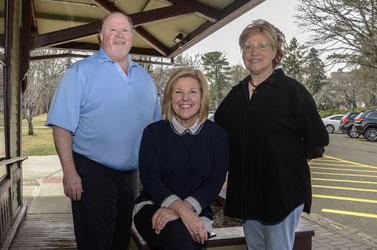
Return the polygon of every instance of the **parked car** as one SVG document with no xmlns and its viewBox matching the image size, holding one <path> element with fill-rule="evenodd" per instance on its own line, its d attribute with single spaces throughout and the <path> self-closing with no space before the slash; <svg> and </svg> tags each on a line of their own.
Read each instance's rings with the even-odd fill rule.
<svg viewBox="0 0 377 250">
<path fill-rule="evenodd" d="M 335 131 L 339 131 L 340 120 L 342 119 L 344 115 L 342 114 L 335 114 L 337 115 L 333 115 L 323 118 L 322 119 L 322 120 L 325 126 L 328 133 L 333 133 Z"/>
<path fill-rule="evenodd" d="M 358 138 L 359 136 L 359 134 L 352 130 L 354 123 L 354 118 L 361 112 L 352 111 L 348 113 L 341 119 L 339 129 L 341 132 L 345 133 L 349 136 L 353 138 Z"/>
<path fill-rule="evenodd" d="M 215 111 L 211 111 L 210 109 L 207 119 L 213 121 L 214 121 L 214 117 Z"/>
<path fill-rule="evenodd" d="M 354 124 L 353 129 L 356 133 L 361 134 L 369 141 L 377 142 L 377 110 L 368 110 L 364 112 L 355 117 L 355 121 Z"/>
</svg>

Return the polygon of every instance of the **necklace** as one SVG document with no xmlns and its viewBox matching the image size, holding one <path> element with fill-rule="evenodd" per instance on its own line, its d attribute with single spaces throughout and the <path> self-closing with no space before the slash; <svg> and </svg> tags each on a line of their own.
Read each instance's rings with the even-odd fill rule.
<svg viewBox="0 0 377 250">
<path fill-rule="evenodd" d="M 255 86 L 251 80 L 249 82 L 254 88 L 258 87 L 256 85 Z"/>
<path fill-rule="evenodd" d="M 257 86 L 253 85 L 251 81 L 248 82 L 251 84 L 248 85 L 249 91 L 249 101 L 251 99 L 251 95 L 252 97 L 254 90 L 255 92 L 256 87 Z"/>
</svg>

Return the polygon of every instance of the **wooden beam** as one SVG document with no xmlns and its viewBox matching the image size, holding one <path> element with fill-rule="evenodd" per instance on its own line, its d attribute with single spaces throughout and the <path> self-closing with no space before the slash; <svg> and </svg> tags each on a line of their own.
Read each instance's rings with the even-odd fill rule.
<svg viewBox="0 0 377 250">
<path fill-rule="evenodd" d="M 4 109 L 4 122 L 5 144 L 5 154 L 6 159 L 10 159 L 13 156 L 11 150 L 11 122 L 10 124 L 11 116 L 11 99 L 12 93 L 11 89 L 12 83 L 12 75 L 18 76 L 11 70 L 14 70 L 12 57 L 13 49 L 14 34 L 13 30 L 14 18 L 14 14 L 16 14 L 14 10 L 14 1 L 5 1 L 5 13 L 6 11 L 5 20 L 5 65 L 6 63 L 4 78 L 4 96 L 5 100 Z M 8 172 L 8 178 L 11 178 L 11 173 Z M 2 193 L 0 191 L 0 196 Z"/>
<path fill-rule="evenodd" d="M 146 1 L 146 2 L 144 6 L 141 10 L 142 11 L 147 11 L 153 9 L 154 4 L 156 4 L 156 2 L 163 2 L 159 0 L 150 0 Z M 175 4 L 170 2 L 165 1 L 166 4 L 170 5 Z"/>
<path fill-rule="evenodd" d="M 217 22 L 218 21 L 218 17 L 220 10 L 213 8 L 207 5 L 197 1 L 185 0 L 179 0 L 179 5 L 183 7 L 184 8 L 188 6 L 190 6 L 194 11 L 195 9 L 194 14 L 213 23 Z"/>
<path fill-rule="evenodd" d="M 5 34 L 0 34 L 0 47 L 4 48 L 5 46 Z"/>
<path fill-rule="evenodd" d="M 145 28 L 140 27 L 136 27 L 135 30 L 135 31 L 138 35 L 141 38 L 162 55 L 164 56 L 168 56 L 167 55 L 168 48 L 167 48 L 159 41 L 144 29 Z"/>
<path fill-rule="evenodd" d="M 11 164 L 22 161 L 28 159 L 28 156 L 18 156 L 18 157 L 7 159 L 0 161 L 0 166 L 3 166 Z"/>
<path fill-rule="evenodd" d="M 23 1 L 22 4 L 22 25 L 20 31 L 19 52 L 20 60 L 19 64 L 20 66 L 19 77 L 22 82 L 22 86 L 21 87 L 22 93 L 26 90 L 27 82 L 25 79 L 25 77 L 29 68 L 30 58 L 30 53 L 29 42 L 31 23 L 31 1 Z"/>
<path fill-rule="evenodd" d="M 98 44 L 89 43 L 73 42 L 69 42 L 65 43 L 59 44 L 52 46 L 52 48 L 67 49 L 82 50 L 86 50 L 97 51 L 100 49 L 100 45 Z"/>
<path fill-rule="evenodd" d="M 133 59 L 134 62 L 141 63 L 153 64 L 158 65 L 166 65 L 170 66 L 174 64 L 174 60 L 172 59 L 170 59 L 170 62 L 153 61 L 149 60 L 143 60 Z"/>
<path fill-rule="evenodd" d="M 35 8 L 34 1 L 31 1 L 31 18 L 30 16 L 31 20 L 31 32 L 36 33 L 38 32 L 38 28 L 36 18 Z"/>
<path fill-rule="evenodd" d="M 62 44 L 56 45 L 51 47 L 53 48 L 66 49 L 85 50 L 98 51 L 100 47 L 99 44 L 85 43 L 74 42 L 71 42 Z M 157 57 L 161 57 L 162 56 L 160 53 L 153 49 L 141 48 L 136 47 L 132 47 L 130 53 L 130 54 L 141 55 Z"/>
<path fill-rule="evenodd" d="M 92 1 L 97 7 L 101 9 L 108 14 L 112 12 L 122 12 L 123 14 L 123 11 L 121 11 L 115 6 L 111 4 L 106 0 L 92 0 Z"/>
<path fill-rule="evenodd" d="M 235 0 L 223 9 L 224 10 L 219 11 L 218 22 L 214 23 L 207 21 L 185 37 L 182 41 L 170 49 L 168 53 L 169 57 L 175 57 L 199 42 L 213 33 L 222 27 L 248 11 L 252 9 L 266 0 Z M 186 1 L 184 0 L 176 0 L 179 1 Z"/>
<path fill-rule="evenodd" d="M 183 8 L 175 6 L 168 6 L 170 7 L 165 7 L 141 12 L 130 15 L 131 20 L 132 18 L 133 24 L 134 26 L 138 26 L 159 21 L 167 20 L 168 19 L 175 18 L 195 12 L 190 8 Z"/>
<path fill-rule="evenodd" d="M 197 2 L 198 3 L 194 3 L 183 5 L 182 4 L 145 11 L 129 15 L 132 20 L 134 26 L 138 26 L 146 24 L 178 17 L 189 14 L 194 14 L 212 22 L 217 22 L 218 10 Z M 69 20 L 75 22 L 90 23 L 100 21 L 100 20 L 93 18 L 82 17 L 76 16 L 71 16 L 51 14 L 42 13 L 34 14 L 33 19 L 41 19 L 48 20 L 65 21 Z M 96 0 L 95 3 L 101 6 L 101 10 L 105 8 L 103 6 L 107 4 L 110 9 L 116 9 L 113 11 L 121 11 L 115 7 L 107 2 L 103 2 L 100 0 Z M 105 11 L 107 13 L 111 12 Z M 36 26 L 36 22 L 34 25 Z"/>
<path fill-rule="evenodd" d="M 91 55 L 86 55 L 70 53 L 63 53 L 61 54 L 48 55 L 38 56 L 34 56 L 30 57 L 31 62 L 32 61 L 41 60 L 45 60 L 59 58 L 65 57 L 80 58 L 86 58 L 90 56 Z"/>
<path fill-rule="evenodd" d="M 91 18 L 76 16 L 70 16 L 53 14 L 39 13 L 36 14 L 36 19 L 38 19 L 43 20 L 41 19 L 47 20 L 66 21 L 68 20 L 74 22 L 85 23 L 89 23 L 101 21 L 100 19 L 96 18 Z"/>
<path fill-rule="evenodd" d="M 131 20 L 132 19 L 134 26 L 144 25 L 145 24 L 179 17 L 185 15 L 193 13 L 199 15 L 203 18 L 212 22 L 217 22 L 217 15 L 218 11 L 206 5 L 200 3 L 196 4 L 194 3 L 184 5 L 176 5 L 155 9 L 141 12 L 130 15 Z"/>
<path fill-rule="evenodd" d="M 101 22 L 96 22 L 61 30 L 52 32 L 40 35 L 35 36 L 31 36 L 30 41 L 30 49 L 35 49 L 43 47 L 52 46 L 62 43 L 64 43 L 80 38 L 88 37 L 94 35 L 98 34 L 100 30 Z"/>
</svg>

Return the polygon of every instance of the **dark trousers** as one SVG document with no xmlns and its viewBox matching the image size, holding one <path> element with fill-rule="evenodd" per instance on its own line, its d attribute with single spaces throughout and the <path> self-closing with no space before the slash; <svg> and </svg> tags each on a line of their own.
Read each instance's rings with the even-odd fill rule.
<svg viewBox="0 0 377 250">
<path fill-rule="evenodd" d="M 154 249 L 173 250 L 200 250 L 203 246 L 200 244 L 195 242 L 190 235 L 186 227 L 180 219 L 175 220 L 167 223 L 164 229 L 163 228 L 158 236 L 152 227 L 152 217 L 159 207 L 155 205 L 144 205 L 140 210 L 134 217 L 134 223 L 137 230 L 142 237 L 148 244 L 148 245 Z"/>
<path fill-rule="evenodd" d="M 132 219 L 132 213 L 137 192 L 137 175 L 136 171 L 127 172 L 114 170 L 104 166 L 77 153 L 73 152 L 74 162 L 82 181 L 83 191 L 81 201 L 72 201 L 72 210 L 76 242 L 78 249 L 99 250 L 120 249 L 125 250 L 129 243 L 130 239 Z"/>
</svg>

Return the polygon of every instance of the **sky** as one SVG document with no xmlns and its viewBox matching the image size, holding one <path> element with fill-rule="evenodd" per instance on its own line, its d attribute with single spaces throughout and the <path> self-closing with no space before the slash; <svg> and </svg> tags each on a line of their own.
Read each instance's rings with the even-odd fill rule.
<svg viewBox="0 0 377 250">
<path fill-rule="evenodd" d="M 253 20 L 258 19 L 263 19 L 273 24 L 283 32 L 286 38 L 288 44 L 293 37 L 296 37 L 299 43 L 302 44 L 306 38 L 305 34 L 300 33 L 297 27 L 294 23 L 294 11 L 298 1 L 296 0 L 266 0 L 253 9 L 234 20 L 211 35 L 184 52 L 192 56 L 198 53 L 201 54 L 214 51 L 219 51 L 223 52 L 231 65 L 239 64 L 243 65 L 240 48 L 239 49 L 238 40 L 239 36 L 244 28 Z"/>
</svg>

